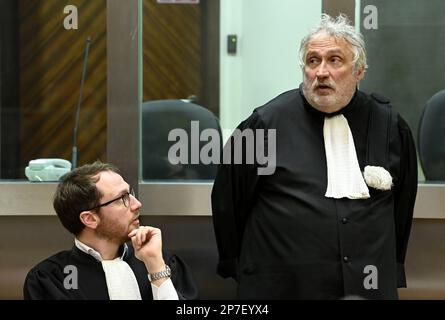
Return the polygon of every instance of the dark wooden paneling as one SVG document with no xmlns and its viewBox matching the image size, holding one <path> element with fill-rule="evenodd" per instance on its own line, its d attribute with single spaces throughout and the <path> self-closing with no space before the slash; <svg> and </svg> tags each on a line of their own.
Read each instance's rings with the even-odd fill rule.
<svg viewBox="0 0 445 320">
<path fill-rule="evenodd" d="M 154 0 L 144 0 L 143 5 L 143 61 L 144 65 L 143 82 L 143 95 L 144 101 L 162 99 L 182 99 L 195 94 L 199 99 L 202 94 L 202 30 L 201 26 L 202 20 L 201 5 L 167 4 L 159 4 Z"/>
<path fill-rule="evenodd" d="M 21 101 L 21 166 L 25 166 L 29 160 L 44 157 L 56 157 L 71 159 L 71 152 L 75 109 L 78 101 L 86 37 L 91 36 L 92 40 L 85 83 L 78 138 L 78 166 L 98 159 L 106 160 L 106 107 L 107 91 L 106 84 L 107 74 L 106 51 L 106 0 L 72 0 L 68 2 L 57 0 L 21 0 L 19 9 L 20 23 L 20 81 Z M 64 30 L 63 21 L 66 16 L 63 12 L 64 7 L 69 4 L 77 6 L 79 15 L 78 30 Z"/>
<path fill-rule="evenodd" d="M 23 170 L 29 160 L 42 157 L 57 157 L 70 159 L 71 155 L 74 114 L 78 98 L 86 36 L 92 36 L 92 41 L 80 120 L 78 143 L 79 156 L 78 165 L 98 159 L 106 160 L 107 79 L 106 0 L 73 0 L 69 2 L 58 0 L 20 0 L 19 10 L 20 24 L 20 123 L 20 172 L 23 176 Z M 175 98 L 186 98 L 191 95 L 196 95 L 199 102 L 218 115 L 219 94 L 218 35 L 218 6 L 202 1 L 200 5 L 185 5 L 157 4 L 155 0 L 143 0 L 144 30 L 144 81 L 143 96 L 144 100 Z M 68 4 L 76 5 L 79 10 L 79 30 L 64 30 L 63 25 L 63 7 Z"/>
<path fill-rule="evenodd" d="M 12 179 L 19 176 L 19 171 L 17 167 L 19 160 L 20 148 L 19 144 L 20 130 L 19 86 L 19 60 L 18 55 L 19 51 L 18 30 L 19 21 L 18 16 L 18 3 L 14 0 L 2 0 L 0 3 L 0 98 L 0 124 L 1 128 L 0 137 L 0 179 Z"/>
</svg>

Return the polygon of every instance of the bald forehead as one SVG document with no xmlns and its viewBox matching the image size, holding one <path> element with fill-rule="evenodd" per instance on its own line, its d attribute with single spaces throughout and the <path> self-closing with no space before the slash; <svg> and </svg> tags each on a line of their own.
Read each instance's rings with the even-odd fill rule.
<svg viewBox="0 0 445 320">
<path fill-rule="evenodd" d="M 101 171 L 98 175 L 98 181 L 96 182 L 96 186 L 101 193 L 105 195 L 108 194 L 117 194 L 128 189 L 128 185 L 120 174 L 108 170 L 106 171 Z"/>
<path fill-rule="evenodd" d="M 109 170 L 105 170 L 98 173 L 96 176 L 98 178 L 98 182 L 105 184 L 111 184 L 120 183 L 124 181 L 123 177 L 119 174 L 115 172 Z"/>
</svg>

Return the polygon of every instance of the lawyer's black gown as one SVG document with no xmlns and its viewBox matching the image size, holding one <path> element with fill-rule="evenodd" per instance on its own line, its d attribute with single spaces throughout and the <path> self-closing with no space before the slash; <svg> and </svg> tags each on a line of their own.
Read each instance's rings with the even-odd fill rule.
<svg viewBox="0 0 445 320">
<path fill-rule="evenodd" d="M 94 257 L 83 252 L 75 246 L 71 250 L 59 252 L 38 264 L 27 275 L 24 286 L 24 299 L 37 299 L 41 300 L 46 299 L 56 300 L 67 299 L 82 300 L 86 299 L 101 300 L 109 300 L 105 276 L 101 262 L 97 261 Z M 185 263 L 178 257 L 164 252 L 164 259 L 171 269 L 172 273 L 171 279 L 180 299 L 196 299 L 198 295 L 196 286 L 189 269 Z M 133 248 L 130 244 L 124 258 L 133 271 L 137 280 L 142 300 L 153 300 L 151 285 L 147 277 L 147 271 L 144 264 L 135 257 Z M 78 289 L 65 289 L 64 284 L 64 280 L 70 272 L 64 273 L 65 266 L 76 266 L 78 273 Z"/>
<path fill-rule="evenodd" d="M 370 188 L 370 198 L 365 200 L 335 199 L 324 197 L 327 186 L 327 169 L 323 135 L 324 114 L 311 107 L 304 98 L 300 88 L 282 94 L 265 105 L 256 109 L 250 117 L 239 125 L 238 129 L 276 129 L 276 169 L 273 175 L 257 175 L 258 164 L 220 165 L 212 192 L 212 206 L 214 226 L 219 254 L 218 273 L 224 277 L 234 277 L 238 282 L 238 298 L 255 299 L 337 299 L 353 294 L 370 299 L 397 299 L 397 287 L 405 287 L 404 263 L 417 188 L 417 167 L 415 147 L 410 130 L 405 121 L 380 97 L 357 91 L 350 103 L 339 112 L 347 118 L 353 136 L 361 171 L 368 165 L 385 167 L 392 174 L 394 186 L 391 191 L 380 191 Z M 365 269 L 367 265 L 376 266 L 378 273 L 378 288 L 368 290 L 364 287 Z"/>
</svg>

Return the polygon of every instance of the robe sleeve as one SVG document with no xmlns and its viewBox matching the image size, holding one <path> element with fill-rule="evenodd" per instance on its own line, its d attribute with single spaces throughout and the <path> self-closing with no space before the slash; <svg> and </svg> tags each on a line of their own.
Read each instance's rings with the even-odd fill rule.
<svg viewBox="0 0 445 320">
<path fill-rule="evenodd" d="M 171 270 L 172 274 L 171 279 L 174 286 L 178 295 L 179 300 L 193 300 L 198 299 L 198 289 L 195 283 L 194 278 L 190 269 L 184 261 L 179 257 L 175 255 L 171 255 L 165 252 L 164 255 L 165 259 Z"/>
<path fill-rule="evenodd" d="M 39 268 L 35 267 L 28 274 L 25 280 L 23 291 L 25 301 L 26 300 L 58 300 L 73 299 L 68 294 L 70 290 L 66 290 L 63 286 L 63 273 L 48 269 L 47 271 L 44 267 Z"/>
<path fill-rule="evenodd" d="M 217 268 L 217 273 L 224 278 L 231 277 L 237 280 L 238 268 L 238 260 L 241 248 L 241 244 L 246 222 L 250 214 L 252 208 L 254 195 L 259 179 L 257 172 L 258 166 L 255 160 L 251 163 L 246 159 L 247 148 L 245 143 L 241 143 L 240 136 L 235 134 L 239 129 L 242 133 L 246 129 L 258 129 L 265 128 L 258 113 L 254 112 L 250 117 L 239 125 L 224 147 L 221 163 L 218 168 L 211 195 L 212 204 L 213 222 L 219 257 Z M 237 144 L 242 146 L 242 159 L 238 157 L 241 155 L 236 152 L 237 148 Z"/>
<path fill-rule="evenodd" d="M 417 169 L 417 158 L 415 144 L 409 127 L 405 121 L 399 116 L 398 121 L 398 125 L 401 141 L 401 155 L 400 178 L 394 190 L 395 202 L 395 213 L 397 268 L 398 277 L 397 282 L 398 287 L 406 287 L 406 278 L 404 265 L 412 222 L 418 182 Z"/>
</svg>

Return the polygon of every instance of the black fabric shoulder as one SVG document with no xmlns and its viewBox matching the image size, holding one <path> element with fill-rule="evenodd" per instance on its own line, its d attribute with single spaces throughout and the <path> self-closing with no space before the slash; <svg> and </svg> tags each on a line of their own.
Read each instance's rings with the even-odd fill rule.
<svg viewBox="0 0 445 320">
<path fill-rule="evenodd" d="M 56 271 L 57 270 L 62 270 L 64 266 L 70 264 L 70 259 L 71 251 L 61 251 L 45 259 L 37 264 L 33 269 L 38 270 L 45 270 L 47 271 L 52 270 Z"/>
<path fill-rule="evenodd" d="M 264 122 L 262 121 L 260 112 L 257 111 L 259 110 L 257 107 L 249 117 L 240 123 L 237 127 L 237 129 L 242 130 L 240 131 L 247 129 L 257 129 L 264 128 Z"/>
<path fill-rule="evenodd" d="M 261 109 L 265 107 L 278 104 L 282 104 L 282 103 L 294 98 L 296 94 L 299 94 L 299 89 L 294 89 L 287 91 L 280 94 L 263 105 L 255 109 Z"/>
<path fill-rule="evenodd" d="M 63 288 L 63 280 L 65 276 L 63 272 L 64 266 L 68 265 L 69 251 L 62 251 L 42 261 L 30 270 L 26 277 L 23 289 L 24 299 L 42 300 L 43 299 L 69 299 L 69 296 L 65 293 L 68 291 Z"/>
<path fill-rule="evenodd" d="M 295 111 L 298 107 L 303 105 L 302 99 L 300 93 L 298 89 L 294 89 L 281 94 L 268 102 L 262 106 L 259 107 L 254 110 L 254 114 L 257 114 L 258 128 L 264 128 L 264 125 L 275 121 L 281 119 L 283 114 L 290 114 Z"/>
<path fill-rule="evenodd" d="M 381 95 L 377 93 L 371 93 L 370 96 L 379 103 L 385 104 L 389 104 L 390 102 L 390 100 L 384 96 Z"/>
</svg>

